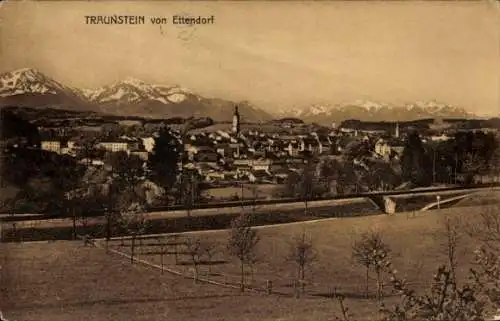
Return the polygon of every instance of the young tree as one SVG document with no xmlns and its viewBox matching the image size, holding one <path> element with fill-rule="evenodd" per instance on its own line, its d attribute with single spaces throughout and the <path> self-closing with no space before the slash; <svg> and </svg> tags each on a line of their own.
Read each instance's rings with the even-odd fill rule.
<svg viewBox="0 0 500 321">
<path fill-rule="evenodd" d="M 289 251 L 287 259 L 295 263 L 298 271 L 298 278 L 301 285 L 301 291 L 303 295 L 305 292 L 305 273 L 307 268 L 317 259 L 316 252 L 314 245 L 311 239 L 306 236 L 305 230 L 299 235 L 294 237 L 292 241 L 289 245 Z"/>
<path fill-rule="evenodd" d="M 195 283 L 197 282 L 199 274 L 199 266 L 201 262 L 201 258 L 203 254 L 204 251 L 201 238 L 197 237 L 188 237 L 185 242 L 186 252 L 189 256 L 194 270 L 194 276 L 193 278 Z"/>
<path fill-rule="evenodd" d="M 193 171 L 186 171 L 181 174 L 181 179 L 179 187 L 180 191 L 181 204 L 185 207 L 187 211 L 187 215 L 190 216 L 191 212 L 196 206 L 200 202 L 201 196 L 200 180 L 197 173 Z"/>
<path fill-rule="evenodd" d="M 461 238 L 460 231 L 461 226 L 461 222 L 460 218 L 456 217 L 453 218 L 449 217 L 445 217 L 443 223 L 444 231 L 437 237 L 444 236 L 444 241 L 442 245 L 444 252 L 446 255 L 448 268 L 450 272 L 450 277 L 452 278 L 453 284 L 457 284 L 456 275 L 456 270 L 458 266 L 457 248 L 459 244 Z"/>
<path fill-rule="evenodd" d="M 255 213 L 257 208 L 257 203 L 259 195 L 259 192 L 257 187 L 255 186 L 251 186 L 250 188 L 252 200 L 252 212 Z"/>
<path fill-rule="evenodd" d="M 308 213 L 308 201 L 312 200 L 313 196 L 314 184 L 314 175 L 312 171 L 312 169 L 307 168 L 302 175 L 302 179 L 300 180 L 299 191 L 299 197 L 304 201 L 305 209 L 304 208 L 306 216 Z"/>
<path fill-rule="evenodd" d="M 147 221 L 144 215 L 145 209 L 141 204 L 137 203 L 132 203 L 128 205 L 125 205 L 120 214 L 119 223 L 124 229 L 127 232 L 132 235 L 131 246 L 131 262 L 133 265 L 134 259 L 136 240 L 137 236 L 143 234 L 147 226 Z"/>
<path fill-rule="evenodd" d="M 391 251 L 389 246 L 384 242 L 380 233 L 372 231 L 367 233 L 362 234 L 361 239 L 355 242 L 353 249 L 353 256 L 359 264 L 363 265 L 366 269 L 366 280 L 368 284 L 369 270 L 371 267 L 376 274 L 377 290 L 377 299 L 380 303 L 383 295 L 382 291 L 383 287 L 382 280 L 382 272 L 386 271 L 390 267 L 391 263 L 390 255 Z"/>
<path fill-rule="evenodd" d="M 208 268 L 208 272 L 210 276 L 212 273 L 212 268 L 213 259 L 217 254 L 219 250 L 219 243 L 208 240 L 204 240 L 201 245 L 203 254 L 206 256 L 207 260 Z"/>
<path fill-rule="evenodd" d="M 241 274 L 240 289 L 243 293 L 245 289 L 245 272 L 244 274 L 245 265 L 248 265 L 255 261 L 256 255 L 255 250 L 259 240 L 259 236 L 255 230 L 251 228 L 252 218 L 250 215 L 243 213 L 231 222 L 231 228 L 227 245 L 230 254 L 236 257 L 240 261 Z"/>
</svg>

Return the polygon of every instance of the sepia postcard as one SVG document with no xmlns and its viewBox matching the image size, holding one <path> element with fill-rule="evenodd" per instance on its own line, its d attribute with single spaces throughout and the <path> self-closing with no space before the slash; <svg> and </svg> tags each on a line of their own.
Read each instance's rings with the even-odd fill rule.
<svg viewBox="0 0 500 321">
<path fill-rule="evenodd" d="M 0 9 L 0 321 L 139 320 L 191 321 L 475 321 L 500 320 L 500 3 L 492 1 L 3 1 Z"/>
</svg>

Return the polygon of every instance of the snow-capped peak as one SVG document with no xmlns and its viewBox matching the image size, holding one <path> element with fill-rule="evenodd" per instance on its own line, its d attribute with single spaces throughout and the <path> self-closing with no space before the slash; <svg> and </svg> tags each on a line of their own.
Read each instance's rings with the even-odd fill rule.
<svg viewBox="0 0 500 321">
<path fill-rule="evenodd" d="M 178 86 L 154 85 L 148 84 L 141 80 L 131 77 L 127 77 L 126 79 L 116 82 L 112 85 L 101 87 L 88 96 L 91 101 L 95 103 L 110 103 L 110 102 L 131 104 L 129 103 L 138 103 L 147 100 L 155 100 L 165 104 L 174 103 L 179 103 L 187 99 L 187 94 L 190 92 Z"/>
<path fill-rule="evenodd" d="M 4 97 L 21 94 L 57 94 L 63 91 L 67 93 L 73 93 L 70 89 L 63 86 L 57 82 L 41 73 L 41 72 L 33 68 L 24 68 L 5 73 L 0 75 L 0 96 Z"/>
</svg>

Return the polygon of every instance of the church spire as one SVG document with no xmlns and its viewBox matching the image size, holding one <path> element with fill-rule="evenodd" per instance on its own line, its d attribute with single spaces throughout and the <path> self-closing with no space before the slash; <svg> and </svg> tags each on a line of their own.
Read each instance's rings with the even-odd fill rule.
<svg viewBox="0 0 500 321">
<path fill-rule="evenodd" d="M 232 132 L 236 134 L 239 134 L 240 130 L 240 117 L 237 104 L 235 105 L 232 122 Z"/>
</svg>

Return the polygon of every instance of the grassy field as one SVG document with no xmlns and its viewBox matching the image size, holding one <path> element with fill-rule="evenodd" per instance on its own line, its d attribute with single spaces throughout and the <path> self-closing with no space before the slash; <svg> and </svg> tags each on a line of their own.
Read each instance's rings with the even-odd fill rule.
<svg viewBox="0 0 500 321">
<path fill-rule="evenodd" d="M 393 262 L 400 275 L 407 277 L 414 289 L 424 291 L 437 267 L 445 262 L 443 222 L 446 217 L 460 217 L 464 221 L 473 222 L 481 212 L 498 210 L 497 206 L 468 207 L 458 207 L 435 211 L 417 212 L 415 217 L 403 214 L 389 216 L 385 215 L 326 220 L 257 228 L 261 239 L 257 248 L 258 260 L 254 267 L 254 286 L 261 288 L 266 280 L 271 280 L 275 291 L 290 295 L 293 291 L 289 285 L 295 277 L 294 265 L 285 259 L 291 238 L 305 230 L 316 246 L 318 259 L 308 272 L 307 296 L 299 299 L 290 296 L 249 293 L 240 294 L 237 290 L 205 284 L 195 284 L 190 279 L 172 275 L 138 264 L 131 265 L 130 261 L 113 254 L 106 254 L 103 249 L 85 247 L 79 242 L 1 243 L 2 288 L 0 300 L 0 308 L 9 320 L 205 320 L 280 320 L 285 321 L 332 320 L 338 309 L 336 302 L 328 297 L 334 289 L 345 295 L 351 311 L 358 317 L 353 320 L 374 320 L 368 312 L 376 312 L 376 306 L 372 300 L 363 298 L 364 270 L 351 259 L 351 246 L 361 233 L 372 230 L 378 230 L 392 249 Z M 222 281 L 227 274 L 227 282 L 236 282 L 238 278 L 238 263 L 222 251 L 201 269 L 203 276 Z M 459 262 L 458 278 L 464 282 L 471 263 L 473 250 L 478 244 L 463 234 L 458 246 Z M 167 267 L 190 274 L 189 258 L 182 252 L 182 246 L 168 249 L 179 252 L 177 265 L 174 254 L 167 254 L 164 262 Z M 159 263 L 157 240 L 148 240 L 137 251 L 140 259 Z M 202 236 L 204 240 L 218 242 L 223 251 L 228 231 L 205 231 L 185 234 Z M 113 242 L 112 247 L 125 252 L 129 249 L 118 240 Z M 387 303 L 395 302 L 399 298 L 389 297 Z M 372 279 L 370 289 L 375 292 Z"/>
<path fill-rule="evenodd" d="M 195 284 L 190 280 L 168 274 L 161 274 L 137 264 L 132 265 L 127 261 L 96 248 L 83 247 L 80 242 L 59 241 L 55 243 L 2 244 L 2 290 L 0 296 L 0 308 L 9 320 L 37 321 L 100 320 L 159 320 L 178 321 L 201 320 L 207 321 L 230 320 L 252 321 L 257 320 L 288 320 L 292 321 L 323 320 L 331 320 L 336 307 L 332 299 L 322 298 L 309 298 L 298 301 L 294 298 L 247 293 L 241 294 L 236 290 L 204 284 Z"/>
<path fill-rule="evenodd" d="M 292 295 L 294 291 L 292 285 L 296 275 L 296 267 L 286 258 L 291 238 L 305 230 L 312 238 L 316 246 L 318 259 L 308 272 L 306 289 L 307 297 L 306 302 L 328 298 L 334 290 L 345 295 L 352 311 L 359 311 L 357 320 L 372 320 L 363 316 L 362 310 L 377 311 L 372 301 L 363 298 L 365 282 L 365 270 L 354 262 L 351 256 L 351 246 L 361 233 L 372 230 L 381 232 L 386 242 L 391 246 L 394 266 L 401 276 L 405 277 L 416 291 L 421 292 L 429 287 L 432 276 L 439 265 L 446 264 L 444 222 L 445 217 L 457 217 L 470 223 L 483 211 L 495 210 L 495 207 L 486 207 L 464 210 L 460 208 L 453 208 L 436 211 L 418 212 L 415 217 L 411 215 L 379 216 L 351 218 L 257 228 L 261 239 L 257 249 L 258 261 L 254 266 L 253 281 L 250 272 L 246 270 L 249 286 L 263 290 L 268 280 L 273 282 L 273 291 L 278 293 Z M 200 266 L 201 277 L 216 281 L 237 284 L 239 277 L 239 263 L 224 252 L 228 231 L 205 231 L 207 232 L 189 233 L 186 237 L 202 236 L 203 240 L 210 240 L 220 244 L 221 253 Z M 458 247 L 459 267 L 457 274 L 460 282 L 464 282 L 472 265 L 473 251 L 479 244 L 462 232 Z M 163 260 L 166 267 L 179 271 L 187 275 L 192 275 L 192 265 L 181 244 L 176 247 L 169 246 Z M 147 240 L 137 250 L 138 258 L 160 264 L 159 248 L 160 240 Z M 117 239 L 112 247 L 128 253 L 130 248 L 126 240 L 123 247 Z M 370 295 L 374 295 L 375 289 L 373 275 L 370 282 Z M 388 303 L 396 301 L 387 288 Z M 331 316 L 331 312 L 316 319 L 325 321 Z M 336 311 L 335 305 L 332 301 L 332 312 Z M 174 258 L 177 251 L 177 264 Z"/>
</svg>

